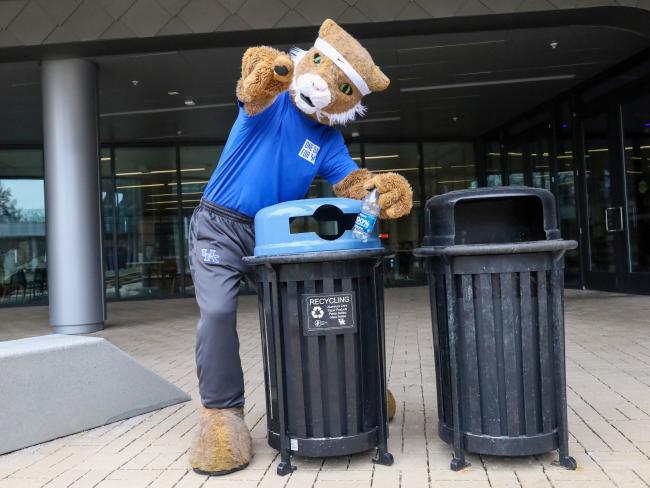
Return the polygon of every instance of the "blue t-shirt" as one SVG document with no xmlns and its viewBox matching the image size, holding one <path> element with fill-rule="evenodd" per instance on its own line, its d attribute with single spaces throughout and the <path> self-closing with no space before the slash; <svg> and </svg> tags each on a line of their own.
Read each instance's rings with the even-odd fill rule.
<svg viewBox="0 0 650 488">
<path fill-rule="evenodd" d="M 358 168 L 351 158 L 340 132 L 332 127 L 314 121 L 293 105 L 288 92 L 284 92 L 268 107 L 257 115 L 249 116 L 239 102 L 239 116 L 232 128 L 216 169 L 206 187 L 203 196 L 206 200 L 252 217 L 262 208 L 286 201 L 300 199 L 305 196 L 314 177 L 318 174 L 334 185 Z"/>
</svg>

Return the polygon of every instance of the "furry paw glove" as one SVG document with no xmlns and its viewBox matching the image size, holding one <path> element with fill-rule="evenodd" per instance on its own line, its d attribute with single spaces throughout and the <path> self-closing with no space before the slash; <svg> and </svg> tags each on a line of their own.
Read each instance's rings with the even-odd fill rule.
<svg viewBox="0 0 650 488">
<path fill-rule="evenodd" d="M 237 97 L 244 105 L 246 112 L 250 115 L 254 115 L 260 112 L 269 105 L 276 96 L 289 88 L 293 75 L 294 65 L 289 55 L 270 47 L 263 46 L 248 48 L 243 56 L 241 77 L 237 84 Z"/>
<path fill-rule="evenodd" d="M 359 169 L 351 173 L 334 187 L 335 194 L 339 197 L 346 198 L 351 198 L 359 200 L 363 199 L 372 188 L 376 188 L 380 194 L 379 203 L 381 210 L 379 217 L 383 219 L 395 219 L 409 214 L 412 208 L 413 200 L 413 192 L 411 186 L 403 176 L 392 172 L 380 173 L 375 175 L 366 169 Z"/>
</svg>

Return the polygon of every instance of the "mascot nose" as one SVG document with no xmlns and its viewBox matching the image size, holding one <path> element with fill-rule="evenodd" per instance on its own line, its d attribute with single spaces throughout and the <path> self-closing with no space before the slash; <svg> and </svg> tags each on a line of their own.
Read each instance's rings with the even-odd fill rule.
<svg viewBox="0 0 650 488">
<path fill-rule="evenodd" d="M 311 83 L 313 88 L 318 91 L 321 92 L 328 90 L 328 86 L 326 82 L 322 78 L 318 77 L 314 77 L 316 78 L 313 78 Z"/>
<path fill-rule="evenodd" d="M 307 105 L 312 106 L 310 108 L 321 109 L 329 104 L 332 100 L 332 96 L 327 82 L 321 77 L 312 73 L 307 73 L 300 76 L 297 80 L 296 85 L 299 95 Z"/>
</svg>

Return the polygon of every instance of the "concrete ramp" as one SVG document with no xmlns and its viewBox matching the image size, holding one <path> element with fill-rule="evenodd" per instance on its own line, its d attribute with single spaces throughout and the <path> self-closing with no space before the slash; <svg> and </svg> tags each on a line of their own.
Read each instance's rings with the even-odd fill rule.
<svg viewBox="0 0 650 488">
<path fill-rule="evenodd" d="M 190 400 L 186 393 L 143 366 L 103 338 L 62 335 L 55 334 L 0 343 L 0 454 L 110 423 Z"/>
</svg>

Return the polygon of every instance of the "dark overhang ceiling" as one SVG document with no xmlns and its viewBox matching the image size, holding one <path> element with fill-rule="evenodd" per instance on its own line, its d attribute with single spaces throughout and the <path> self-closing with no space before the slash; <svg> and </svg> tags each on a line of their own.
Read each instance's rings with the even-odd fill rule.
<svg viewBox="0 0 650 488">
<path fill-rule="evenodd" d="M 356 133 L 365 138 L 470 137 L 478 135 L 551 98 L 649 46 L 648 37 L 637 32 L 604 26 L 564 26 L 552 27 L 388 37 L 363 40 L 376 61 L 393 81 L 388 91 L 367 96 L 368 117 L 343 128 L 347 138 Z M 101 138 L 103 142 L 165 142 L 177 140 L 225 140 L 235 116 L 234 93 L 243 47 L 230 47 L 97 57 L 92 59 L 99 65 L 99 89 Z M 0 141 L 21 143 L 41 141 L 39 68 L 36 62 L 0 64 Z M 194 106 L 185 105 L 190 99 Z"/>
</svg>

